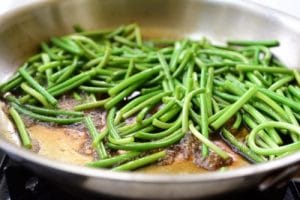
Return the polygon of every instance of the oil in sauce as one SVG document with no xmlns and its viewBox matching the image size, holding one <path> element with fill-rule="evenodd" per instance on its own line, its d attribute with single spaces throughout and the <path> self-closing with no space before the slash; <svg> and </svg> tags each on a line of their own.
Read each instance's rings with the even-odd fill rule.
<svg viewBox="0 0 300 200">
<path fill-rule="evenodd" d="M 73 129 L 65 128 L 59 128 L 47 127 L 39 125 L 34 125 L 28 129 L 30 136 L 34 142 L 33 144 L 33 148 L 38 154 L 49 158 L 68 163 L 80 165 L 83 165 L 89 162 L 93 161 L 93 153 L 91 149 L 86 145 L 89 141 L 88 136 L 83 132 L 78 131 Z"/>
<path fill-rule="evenodd" d="M 94 156 L 93 151 L 90 144 L 89 137 L 86 133 L 74 129 L 68 128 L 60 128 L 50 127 L 39 125 L 34 125 L 28 129 L 31 137 L 33 141 L 34 149 L 38 154 L 46 157 L 52 159 L 72 164 L 83 165 L 94 160 Z M 172 164 L 166 165 L 150 165 L 137 170 L 138 172 L 156 174 L 181 174 L 204 173 L 209 172 L 206 169 L 199 167 L 194 164 L 192 160 L 179 159 L 175 159 L 175 160 Z M 237 168 L 244 166 L 249 165 L 242 157 L 232 151 L 224 142 L 220 140 L 214 140 L 214 143 L 229 153 L 233 160 L 233 162 L 229 167 L 228 165 L 228 169 L 232 169 Z"/>
<path fill-rule="evenodd" d="M 201 173 L 205 173 L 209 172 L 209 171 L 203 168 L 199 167 L 194 164 L 192 160 L 176 159 L 175 162 L 169 165 L 152 165 L 136 170 L 143 173 L 160 174 L 186 174 Z M 218 146 L 224 150 L 230 155 L 233 160 L 232 164 L 226 168 L 229 170 L 249 165 L 249 163 L 239 155 L 233 152 L 224 142 L 219 139 L 220 140 L 214 140 L 214 143 Z"/>
</svg>

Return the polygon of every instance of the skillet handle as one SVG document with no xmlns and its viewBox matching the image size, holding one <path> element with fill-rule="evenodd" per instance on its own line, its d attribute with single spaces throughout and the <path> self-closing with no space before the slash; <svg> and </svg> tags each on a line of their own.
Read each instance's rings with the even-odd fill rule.
<svg viewBox="0 0 300 200">
<path fill-rule="evenodd" d="M 265 178 L 263 180 L 258 186 L 258 188 L 260 191 L 264 191 L 272 187 L 280 188 L 281 187 L 285 185 L 295 174 L 299 173 L 300 169 L 300 163 L 297 163 L 297 164 L 290 166 L 289 166 L 283 170 L 277 171 L 269 175 Z"/>
</svg>

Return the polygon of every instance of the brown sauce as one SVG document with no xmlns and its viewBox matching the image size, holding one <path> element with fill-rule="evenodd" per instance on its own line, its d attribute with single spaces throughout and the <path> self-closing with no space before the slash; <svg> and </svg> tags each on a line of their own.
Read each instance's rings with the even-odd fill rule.
<svg viewBox="0 0 300 200">
<path fill-rule="evenodd" d="M 83 165 L 93 160 L 93 151 L 85 144 L 89 142 L 88 136 L 83 132 L 78 131 L 73 129 L 63 128 L 52 128 L 39 125 L 36 125 L 29 128 L 30 135 L 33 141 L 33 150 L 40 155 L 45 156 L 49 158 L 68 163 L 74 164 Z"/>
<path fill-rule="evenodd" d="M 176 159 L 175 162 L 169 165 L 152 165 L 142 168 L 138 170 L 139 172 L 157 174 L 185 174 L 200 173 L 204 173 L 209 172 L 209 171 L 203 168 L 199 167 L 194 164 L 192 160 Z M 239 155 L 233 152 L 223 141 L 219 140 L 215 140 L 214 143 L 218 146 L 222 148 L 224 150 L 230 155 L 233 160 L 232 164 L 225 168 L 229 170 L 232 169 L 238 168 L 249 165 L 249 163 Z"/>
<path fill-rule="evenodd" d="M 84 132 L 75 129 L 69 128 L 59 128 L 51 127 L 40 125 L 35 125 L 28 128 L 30 135 L 33 141 L 33 150 L 38 154 L 49 158 L 68 163 L 73 164 L 79 165 L 83 165 L 94 160 L 95 158 L 94 153 L 91 147 L 90 142 L 89 136 Z M 209 172 L 206 169 L 196 166 L 190 158 L 189 160 L 177 158 L 172 164 L 166 165 L 162 165 L 156 164 L 145 167 L 138 170 L 139 172 L 157 174 L 181 174 L 204 173 Z M 224 142 L 219 139 L 215 139 L 214 143 L 229 153 L 233 160 L 233 163 L 225 169 L 232 169 L 248 165 L 250 164 L 240 156 L 232 151 Z"/>
</svg>

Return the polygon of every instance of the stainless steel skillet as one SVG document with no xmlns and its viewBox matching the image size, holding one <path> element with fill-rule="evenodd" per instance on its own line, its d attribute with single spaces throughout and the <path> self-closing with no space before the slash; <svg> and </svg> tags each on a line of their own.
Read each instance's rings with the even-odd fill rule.
<svg viewBox="0 0 300 200">
<path fill-rule="evenodd" d="M 183 1 L 167 0 L 68 0 L 63 1 L 55 0 L 39 1 L 39 2 L 15 11 L 0 16 L 0 82 L 6 80 L 26 58 L 36 50 L 41 41 L 46 40 L 55 35 L 61 35 L 72 32 L 72 25 L 79 24 L 88 29 L 116 27 L 117 25 L 137 22 L 142 26 L 143 34 L 150 37 L 163 38 L 185 37 L 196 38 L 206 36 L 215 41 L 222 42 L 229 38 L 242 39 L 277 39 L 281 42 L 281 46 L 274 50 L 275 54 L 288 65 L 294 67 L 300 66 L 300 21 L 274 11 L 241 1 L 215 1 L 187 0 Z M 300 161 L 300 152 L 279 160 L 226 172 L 214 172 L 205 174 L 185 175 L 148 175 L 136 173 L 116 173 L 104 170 L 98 170 L 62 163 L 39 156 L 19 147 L 11 138 L 12 133 L 5 117 L 1 114 L 0 147 L 4 150 L 13 158 L 41 175 L 60 183 L 62 187 L 75 186 L 94 193 L 103 193 L 132 198 L 174 198 L 205 197 L 257 186 L 263 181 L 262 188 L 276 179 L 265 179 L 276 172 L 285 177 L 296 170 Z"/>
</svg>

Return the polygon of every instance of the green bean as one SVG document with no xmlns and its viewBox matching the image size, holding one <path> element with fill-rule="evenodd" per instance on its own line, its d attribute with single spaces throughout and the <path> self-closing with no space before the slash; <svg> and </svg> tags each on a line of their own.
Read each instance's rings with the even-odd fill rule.
<svg viewBox="0 0 300 200">
<path fill-rule="evenodd" d="M 258 155 L 250 149 L 245 145 L 237 140 L 229 131 L 224 128 L 223 128 L 221 132 L 222 137 L 224 137 L 228 143 L 232 146 L 234 146 L 233 150 L 237 152 L 240 154 L 253 162 L 258 163 L 264 162 L 265 160 L 262 156 Z"/>
<path fill-rule="evenodd" d="M 143 43 L 142 40 L 141 31 L 140 33 L 140 29 L 137 25 L 134 32 L 135 33 L 135 37 L 137 45 L 137 46 L 142 47 Z"/>
<path fill-rule="evenodd" d="M 237 65 L 235 64 L 239 64 L 240 63 L 235 61 L 224 59 L 224 61 L 220 61 L 212 62 L 204 63 L 208 66 L 206 67 L 216 68 L 220 68 L 225 66 L 229 67 L 229 66 L 231 67 Z"/>
<path fill-rule="evenodd" d="M 126 96 L 130 95 L 131 93 L 135 91 L 135 89 L 140 85 L 135 84 L 135 85 L 130 86 L 115 96 L 109 99 L 104 105 L 105 108 L 108 109 L 112 108 L 113 107 L 123 100 Z"/>
<path fill-rule="evenodd" d="M 66 38 L 59 38 L 53 37 L 52 39 L 51 37 L 51 42 L 57 46 L 73 54 L 81 55 L 83 53 L 82 51 L 75 42 L 71 42 L 71 40 Z"/>
<path fill-rule="evenodd" d="M 158 118 L 163 115 L 167 112 L 168 112 L 170 108 L 171 108 L 175 105 L 176 101 L 174 100 L 172 100 L 169 102 L 159 110 L 155 113 L 149 117 L 144 120 L 143 120 L 141 124 L 137 124 L 135 123 L 122 127 L 121 127 L 118 129 L 122 132 L 121 135 L 127 135 L 129 133 L 136 131 L 149 125 L 152 123 L 153 119 Z"/>
<path fill-rule="evenodd" d="M 258 71 L 255 70 L 253 73 L 262 83 L 264 86 L 269 87 L 271 83 L 271 82 L 266 80 L 264 76 Z"/>
<path fill-rule="evenodd" d="M 122 70 L 118 69 L 118 71 L 113 72 L 112 76 L 111 77 L 107 77 L 106 80 L 107 81 L 109 82 L 114 81 L 124 80 L 125 74 L 126 74 L 126 70 Z"/>
<path fill-rule="evenodd" d="M 296 80 L 298 84 L 299 87 L 300 85 L 300 74 L 297 70 L 293 70 L 294 75 Z"/>
<path fill-rule="evenodd" d="M 47 91 L 51 91 L 50 94 L 54 95 L 52 96 L 57 96 L 62 94 L 73 89 L 77 87 L 83 83 L 86 82 L 92 78 L 89 76 L 83 76 L 82 78 L 78 80 L 74 80 L 70 79 L 68 79 L 73 81 L 68 85 L 64 86 L 61 86 L 67 82 L 69 81 L 66 81 L 63 83 L 56 86 L 60 86 L 56 90 L 51 88 Z"/>
<path fill-rule="evenodd" d="M 289 83 L 290 81 L 294 80 L 294 77 L 292 76 L 287 76 L 277 81 L 271 85 L 268 89 L 268 90 L 273 91 L 277 90 L 278 89 L 284 85 Z"/>
<path fill-rule="evenodd" d="M 101 87 L 110 87 L 114 86 L 114 84 L 103 81 L 95 80 L 90 80 L 90 82 L 89 83 L 94 86 Z"/>
<path fill-rule="evenodd" d="M 240 64 L 235 66 L 238 71 L 251 72 L 255 70 L 257 71 L 269 73 L 274 73 L 287 74 L 291 74 L 294 72 L 286 68 L 265 66 L 255 65 L 245 65 Z"/>
<path fill-rule="evenodd" d="M 128 46 L 130 47 L 134 47 L 137 45 L 135 43 L 123 37 L 119 36 L 115 36 L 114 39 L 115 41 Z"/>
<path fill-rule="evenodd" d="M 248 59 L 241 54 L 238 53 L 233 51 L 228 50 L 212 49 L 202 49 L 198 51 L 199 54 L 203 54 L 216 55 L 229 59 L 233 60 L 234 61 L 240 61 L 244 63 L 248 63 Z"/>
<path fill-rule="evenodd" d="M 154 153 L 152 154 L 138 159 L 121 165 L 112 169 L 112 171 L 124 171 L 133 170 L 140 167 L 150 164 L 160 159 L 161 159 L 166 156 L 166 152 L 164 151 L 159 151 L 161 152 Z"/>
<path fill-rule="evenodd" d="M 6 82 L 2 84 L 1 84 L 0 88 L 0 92 L 3 94 L 13 89 L 13 88 L 17 88 L 23 81 L 23 78 L 21 77 L 16 77 L 15 79 L 9 80 Z"/>
<path fill-rule="evenodd" d="M 160 66 L 157 66 L 152 68 L 141 72 L 134 75 L 127 79 L 122 81 L 122 82 L 115 86 L 110 89 L 109 92 L 110 95 L 115 95 L 125 88 L 134 83 L 137 84 L 137 82 L 150 78 L 153 75 L 159 72 L 161 68 Z"/>
<path fill-rule="evenodd" d="M 74 106 L 74 110 L 77 111 L 87 110 L 96 108 L 103 107 L 108 100 L 109 102 L 109 98 L 107 99 L 105 99 L 97 101 L 85 103 L 78 105 Z"/>
<path fill-rule="evenodd" d="M 141 91 L 142 96 L 143 95 L 154 92 L 160 91 L 162 88 L 160 85 L 155 86 L 150 88 L 142 88 Z"/>
<path fill-rule="evenodd" d="M 140 154 L 142 154 L 139 152 L 130 152 L 122 154 L 113 157 L 100 160 L 92 162 L 87 163 L 86 166 L 98 168 L 103 168 L 112 167 L 112 166 L 121 164 L 129 160 L 133 159 L 139 155 Z"/>
<path fill-rule="evenodd" d="M 70 124 L 81 121 L 82 119 L 82 117 L 67 118 L 63 118 L 51 117 L 34 113 L 24 108 L 19 105 L 15 104 L 17 103 L 12 103 L 12 105 L 17 111 L 34 119 L 45 122 L 53 122 L 59 124 Z"/>
<path fill-rule="evenodd" d="M 216 104 L 217 102 L 219 106 L 224 108 L 225 107 L 231 104 L 232 103 L 230 103 L 227 101 L 217 96 L 212 96 L 214 97 L 212 98 L 216 100 Z"/>
<path fill-rule="evenodd" d="M 113 144 L 118 144 L 116 145 L 120 144 L 118 145 L 126 144 L 134 142 L 134 137 L 129 136 L 131 137 L 119 138 L 117 139 L 112 137 L 110 134 L 108 137 L 109 142 L 111 142 Z"/>
<path fill-rule="evenodd" d="M 172 123 L 163 122 L 158 119 L 155 118 L 152 122 L 152 125 L 159 128 L 163 129 L 167 129 L 173 126 L 174 124 L 174 122 Z"/>
<path fill-rule="evenodd" d="M 94 76 L 98 73 L 99 73 L 99 70 L 92 69 L 90 70 L 85 72 L 77 75 L 62 83 L 60 83 L 52 87 L 48 88 L 48 90 L 47 91 L 51 93 L 57 93 L 57 91 L 64 90 L 64 88 L 69 88 L 70 86 L 75 84 L 75 88 L 78 85 L 74 83 L 83 83 L 83 79 L 86 81 L 87 77 L 89 79 Z M 74 87 L 73 85 L 72 87 Z"/>
<path fill-rule="evenodd" d="M 142 109 L 146 106 L 150 105 L 154 105 L 160 101 L 161 101 L 162 97 L 166 96 L 170 94 L 170 92 L 162 92 L 164 93 L 160 93 L 144 101 L 137 105 L 133 108 L 130 110 L 126 112 L 122 115 L 124 117 L 122 118 L 127 118 L 131 116 L 135 113 Z"/>
<path fill-rule="evenodd" d="M 135 65 L 134 64 L 134 59 L 131 59 L 129 63 L 128 68 L 126 72 L 125 77 L 124 79 L 128 79 L 132 73 Z"/>
<path fill-rule="evenodd" d="M 180 75 L 187 65 L 187 64 L 190 60 L 190 58 L 192 55 L 192 51 L 190 50 L 188 50 L 184 56 L 183 60 L 182 61 L 178 67 L 174 72 L 172 75 L 174 77 L 176 77 Z"/>
<path fill-rule="evenodd" d="M 32 63 L 40 61 L 41 57 L 41 53 L 38 53 L 28 58 L 27 61 L 28 63 L 32 64 Z"/>
<path fill-rule="evenodd" d="M 170 60 L 169 67 L 170 65 L 170 69 L 173 73 L 178 62 L 180 55 L 187 44 L 188 42 L 188 40 L 184 40 L 180 42 L 175 42 L 174 46 L 174 50 Z"/>
<path fill-rule="evenodd" d="M 231 69 L 227 66 L 219 68 L 215 70 L 214 69 L 214 74 L 215 76 L 220 74 L 224 74 L 223 73 L 228 71 Z"/>
<path fill-rule="evenodd" d="M 242 122 L 242 117 L 240 113 L 238 112 L 236 116 L 236 118 L 232 126 L 233 129 L 239 129 L 240 126 Z"/>
<path fill-rule="evenodd" d="M 206 95 L 207 93 L 206 97 L 207 109 L 208 117 L 212 115 L 213 114 L 212 103 L 213 84 L 214 74 L 214 68 L 210 67 L 208 69 L 207 75 L 208 75 L 206 83 Z"/>
<path fill-rule="evenodd" d="M 116 108 L 114 107 L 112 108 L 111 108 L 108 114 L 107 119 L 107 126 L 109 133 L 109 141 L 114 144 L 125 144 L 134 142 L 134 138 L 132 137 L 122 138 L 120 137 L 117 129 L 114 124 L 114 119 L 116 111 Z"/>
<path fill-rule="evenodd" d="M 256 46 L 254 47 L 247 47 L 242 50 L 242 51 L 253 50 L 257 50 L 257 48 L 259 52 L 258 56 L 259 56 L 260 52 L 263 52 L 264 56 L 263 58 L 258 57 L 258 59 L 260 63 L 264 65 L 265 67 L 265 65 L 269 65 L 270 61 L 272 57 L 272 55 L 269 49 L 269 48 L 262 46 Z"/>
<path fill-rule="evenodd" d="M 262 46 L 271 47 L 275 47 L 280 45 L 279 41 L 275 40 L 262 40 L 258 41 L 250 40 L 246 41 L 248 40 L 228 40 L 227 43 L 228 45 L 243 46 Z"/>
<path fill-rule="evenodd" d="M 254 117 L 254 118 L 257 122 L 262 123 L 269 121 L 269 120 L 264 117 L 266 116 L 264 116 L 259 112 L 252 106 L 248 104 L 247 104 L 243 106 L 243 109 L 250 114 L 250 115 Z M 282 144 L 283 142 L 279 135 L 278 134 L 275 130 L 276 129 L 271 128 L 266 130 L 270 136 L 273 140 L 275 142 L 278 144 Z"/>
<path fill-rule="evenodd" d="M 174 132 L 170 135 L 166 137 L 155 141 L 147 142 L 135 142 L 127 144 L 121 145 L 117 145 L 110 143 L 108 143 L 108 146 L 113 149 L 119 149 L 133 151 L 144 151 L 152 149 L 167 147 L 179 141 L 185 134 L 179 129 L 180 130 L 178 130 Z"/>
<path fill-rule="evenodd" d="M 282 107 L 277 104 L 278 103 L 274 101 L 270 98 L 264 94 L 259 91 L 256 93 L 256 97 L 263 101 L 267 104 L 275 111 L 283 118 L 287 121 L 289 122 L 289 119 L 286 117 L 285 112 L 282 108 Z"/>
<path fill-rule="evenodd" d="M 164 75 L 164 74 L 160 72 L 158 76 L 157 76 L 151 80 L 149 80 L 146 84 L 145 82 L 145 86 L 153 86 L 151 85 L 156 84 L 163 79 Z"/>
<path fill-rule="evenodd" d="M 148 113 L 150 109 L 150 107 L 146 107 L 142 109 L 138 114 L 136 118 L 136 120 L 138 123 L 142 123 L 143 119 L 145 118 Z"/>
<path fill-rule="evenodd" d="M 122 34 L 124 32 L 125 26 L 121 26 L 116 29 L 112 31 L 107 31 L 103 33 L 108 35 L 105 36 L 107 37 L 105 38 L 113 38 L 114 36 Z M 101 34 L 104 34 L 102 33 L 104 32 L 100 31 Z M 99 32 L 98 30 L 97 32 Z"/>
<path fill-rule="evenodd" d="M 187 67 L 188 69 L 186 73 L 185 77 L 183 77 L 183 83 L 186 89 L 186 93 L 190 92 L 194 88 L 195 88 L 197 84 L 195 83 L 197 82 L 196 77 L 198 77 L 194 74 L 196 74 L 194 71 L 194 62 L 189 62 Z"/>
<path fill-rule="evenodd" d="M 293 112 L 295 113 L 293 113 L 295 117 L 296 117 L 299 122 L 300 120 L 300 114 Z"/>
<path fill-rule="evenodd" d="M 175 117 L 173 116 L 178 116 L 178 113 L 182 110 L 180 109 L 182 108 L 177 105 L 175 105 L 175 106 L 171 108 L 169 112 L 167 112 L 161 116 L 160 115 L 159 120 L 164 121 L 162 122 L 166 122 L 173 118 Z"/>
<path fill-rule="evenodd" d="M 64 58 L 62 57 L 57 55 L 53 52 L 51 48 L 49 48 L 49 46 L 44 42 L 42 42 L 41 45 L 42 50 L 46 53 L 47 53 L 47 54 L 51 59 L 56 60 L 61 60 Z"/>
<path fill-rule="evenodd" d="M 106 126 L 105 129 L 98 134 L 96 136 L 93 140 L 92 145 L 94 148 L 97 148 L 98 144 L 107 136 L 109 131 L 108 130 Z"/>
<path fill-rule="evenodd" d="M 53 83 L 51 79 L 51 74 L 52 76 L 53 70 L 51 69 L 47 69 L 45 72 L 47 81 L 47 85 L 48 87 L 52 85 L 53 85 Z M 44 64 L 49 63 L 50 61 L 50 56 L 49 58 L 48 54 L 42 53 L 41 56 L 41 58 Z"/>
<path fill-rule="evenodd" d="M 211 99 L 213 110 L 213 112 L 211 116 L 216 113 L 220 111 L 220 108 L 218 104 L 215 100 L 216 99 L 212 98 Z"/>
<path fill-rule="evenodd" d="M 29 134 L 28 134 L 25 126 L 24 123 L 21 118 L 19 114 L 14 108 L 15 107 L 10 107 L 9 110 L 9 112 L 11 116 L 14 121 L 21 139 L 22 143 L 25 148 L 31 149 L 32 147 L 31 139 L 30 138 Z"/>
<path fill-rule="evenodd" d="M 106 47 L 105 52 L 103 58 L 100 63 L 95 67 L 98 69 L 100 69 L 104 67 L 107 63 L 111 54 L 111 49 L 109 43 Z"/>
<path fill-rule="evenodd" d="M 64 81 L 70 77 L 75 70 L 77 66 L 78 62 L 78 58 L 76 55 L 71 65 L 67 67 L 69 68 L 57 79 L 56 83 L 59 83 Z"/>
<path fill-rule="evenodd" d="M 124 114 L 125 113 L 132 109 L 141 103 L 145 101 L 151 97 L 158 95 L 158 94 L 162 92 L 160 91 L 156 91 L 152 92 L 148 94 L 142 95 L 137 97 L 131 101 L 123 107 L 122 108 L 120 111 L 120 113 Z"/>
<path fill-rule="evenodd" d="M 174 84 L 171 76 L 169 67 L 166 61 L 164 56 L 160 53 L 158 51 L 157 55 L 160 63 L 162 67 L 166 78 L 168 82 L 168 85 L 171 91 L 174 91 Z"/>
<path fill-rule="evenodd" d="M 258 132 L 258 135 L 268 146 L 273 147 L 278 147 L 278 146 L 273 140 L 265 131 L 262 130 Z M 258 124 L 254 122 L 254 120 L 247 114 L 243 114 L 243 120 L 246 125 L 252 129 L 256 127 Z"/>
<path fill-rule="evenodd" d="M 104 61 L 104 56 L 99 56 L 99 57 L 89 60 L 83 67 L 83 69 L 87 69 L 92 67 L 98 64 L 99 66 L 99 62 L 100 64 L 103 59 Z"/>
<path fill-rule="evenodd" d="M 222 115 L 218 118 L 212 123 L 210 124 L 215 130 L 219 128 L 229 119 L 242 107 L 244 106 L 246 102 L 250 100 L 257 91 L 257 88 L 255 87 L 253 87 L 249 89 L 244 95 L 240 97 L 238 101 L 237 101 L 233 104 L 232 105 L 227 111 L 227 112 Z"/>
<path fill-rule="evenodd" d="M 299 124 L 292 111 L 288 106 L 284 105 L 283 106 L 286 113 L 286 115 L 289 119 L 289 123 L 290 121 L 293 125 L 298 126 L 299 126 Z M 294 142 L 298 141 L 299 140 L 299 136 L 298 136 L 295 134 L 291 134 L 291 137 Z M 283 92 L 281 90 L 277 90 L 277 92 L 278 94 L 283 95 Z"/>
<path fill-rule="evenodd" d="M 96 93 L 107 93 L 109 89 L 108 88 L 100 87 L 86 86 L 83 85 L 79 86 L 79 89 L 87 92 Z"/>
<path fill-rule="evenodd" d="M 255 152 L 261 155 L 279 155 L 284 153 L 289 152 L 295 151 L 300 149 L 300 142 L 298 142 L 274 148 L 265 149 L 257 146 L 255 143 L 255 137 L 258 132 L 259 131 L 265 128 L 271 128 L 269 127 L 276 128 L 281 128 L 289 130 L 300 135 L 300 128 L 297 126 L 284 122 L 267 122 L 260 124 L 251 131 L 248 138 L 248 144 L 251 149 Z"/>
<path fill-rule="evenodd" d="M 81 35 L 71 35 L 70 37 L 72 40 L 84 42 L 89 45 L 89 47 L 93 48 L 96 52 L 100 51 L 101 50 L 99 46 L 96 42 L 89 38 L 85 36 Z"/>
<path fill-rule="evenodd" d="M 207 106 L 208 106 L 207 100 L 208 102 L 207 93 L 208 92 L 206 89 L 205 93 L 201 93 L 200 96 L 200 106 L 201 120 L 200 118 L 201 124 L 201 131 L 204 137 L 208 138 L 209 137 L 209 133 L 208 126 L 209 126 L 208 121 L 208 110 Z M 208 89 L 206 86 L 207 85 L 206 81 L 207 71 L 207 67 L 204 65 L 201 69 L 201 76 L 200 83 L 200 87 Z M 202 147 L 202 157 L 205 158 L 208 154 L 208 148 L 203 142 Z M 211 92 L 210 95 L 211 97 Z"/>
<path fill-rule="evenodd" d="M 300 111 L 300 105 L 296 102 L 290 99 L 276 93 L 263 88 L 259 88 L 259 91 L 268 96 L 274 100 L 281 104 L 284 104 L 288 106 L 292 109 L 296 111 Z"/>
<path fill-rule="evenodd" d="M 93 141 L 94 139 L 95 141 L 95 137 L 96 138 L 98 134 L 95 126 L 91 117 L 90 116 L 86 116 L 85 118 L 84 116 L 84 122 Z M 97 144 L 97 145 L 95 149 L 96 149 L 98 156 L 102 159 L 106 159 L 104 158 L 108 157 L 105 147 L 103 143 L 104 142 L 100 142 L 98 143 Z"/>
<path fill-rule="evenodd" d="M 21 68 L 20 67 L 19 72 L 24 79 L 35 89 L 45 97 L 50 104 L 55 106 L 57 104 L 57 100 L 36 81 L 32 78 L 30 74 L 23 68 Z"/>
<path fill-rule="evenodd" d="M 300 89 L 292 86 L 290 85 L 289 84 L 288 89 L 289 92 L 300 100 Z"/>
<path fill-rule="evenodd" d="M 87 41 L 79 40 L 73 38 L 75 36 L 71 36 L 72 38 L 79 47 L 82 51 L 84 53 L 82 53 L 86 58 L 90 59 L 95 58 L 97 57 L 96 52 L 99 52 L 99 50 L 95 52 L 95 49 L 92 49 L 91 45 L 90 44 L 89 45 Z"/>
<path fill-rule="evenodd" d="M 212 150 L 222 158 L 226 160 L 227 159 L 231 157 L 227 154 L 227 153 L 217 146 L 212 142 L 200 133 L 198 131 L 191 122 L 189 125 L 189 128 L 194 136 L 197 138 L 209 148 Z"/>
<path fill-rule="evenodd" d="M 258 138 L 257 137 L 257 141 L 256 141 L 259 146 L 264 148 L 268 148 L 269 147 L 262 139 Z M 270 161 L 272 159 L 274 159 L 274 155 L 273 155 L 269 156 Z"/>
<path fill-rule="evenodd" d="M 179 117 L 175 123 L 174 122 L 173 126 L 168 129 L 161 132 L 155 133 L 147 133 L 143 131 L 139 131 L 135 134 L 134 135 L 135 138 L 144 139 L 152 140 L 153 139 L 161 139 L 171 134 L 179 129 L 181 125 L 181 120 L 180 122 L 181 117 Z"/>
<path fill-rule="evenodd" d="M 237 101 L 239 98 L 238 96 L 232 95 L 227 93 L 221 92 L 223 91 L 214 90 L 214 95 L 216 95 L 216 96 L 228 101 L 231 102 Z"/>
<path fill-rule="evenodd" d="M 282 115 L 277 114 L 272 108 L 264 103 L 257 101 L 255 101 L 251 103 L 254 107 L 262 111 L 269 116 L 274 119 L 278 121 L 287 121 L 280 116 Z"/>
<path fill-rule="evenodd" d="M 182 132 L 187 133 L 189 124 L 189 111 L 191 103 L 191 99 L 192 99 L 194 95 L 203 93 L 204 91 L 205 93 L 205 89 L 201 88 L 201 89 L 194 90 L 192 91 L 185 97 L 182 110 Z"/>
<path fill-rule="evenodd" d="M 221 110 L 210 117 L 208 119 L 209 124 L 211 124 L 213 122 L 228 111 L 231 106 L 232 105 L 225 107 Z"/>
<path fill-rule="evenodd" d="M 54 73 L 52 69 L 48 69 L 45 71 L 49 70 L 52 70 L 52 75 L 51 73 L 50 80 L 51 82 L 55 83 L 60 76 L 68 70 L 68 67 L 66 67 L 62 69 L 56 72 L 55 71 Z M 48 88 L 54 87 L 53 86 L 53 85 L 49 85 Z"/>
<path fill-rule="evenodd" d="M 164 92 L 168 92 L 172 90 L 170 89 L 167 81 L 165 80 L 163 80 L 162 83 L 162 87 Z"/>
<path fill-rule="evenodd" d="M 54 62 L 49 62 L 42 65 L 38 67 L 38 71 L 41 72 L 43 72 L 49 69 L 55 68 L 60 66 L 62 63 L 61 61 L 52 61 Z"/>
<path fill-rule="evenodd" d="M 261 80 L 260 82 L 260 79 L 255 76 L 257 75 L 252 74 L 254 73 L 249 72 L 247 73 L 246 74 L 247 78 L 249 79 L 252 84 L 253 82 L 253 84 L 261 87 L 265 87 L 265 86 Z"/>
<path fill-rule="evenodd" d="M 32 96 L 36 99 L 43 105 L 48 108 L 50 108 L 51 107 L 43 95 L 38 92 L 29 86 L 28 86 L 25 82 L 21 84 L 21 88 L 28 94 Z"/>
<path fill-rule="evenodd" d="M 29 110 L 36 113 L 40 114 L 49 115 L 58 115 L 75 116 L 80 117 L 84 115 L 84 113 L 80 112 L 65 110 L 50 109 L 44 108 L 39 107 L 31 105 L 25 105 L 24 107 Z"/>
</svg>

